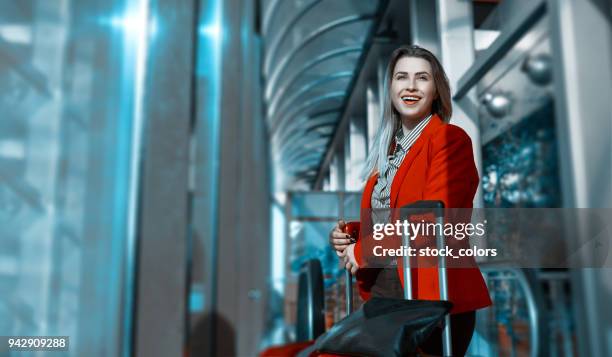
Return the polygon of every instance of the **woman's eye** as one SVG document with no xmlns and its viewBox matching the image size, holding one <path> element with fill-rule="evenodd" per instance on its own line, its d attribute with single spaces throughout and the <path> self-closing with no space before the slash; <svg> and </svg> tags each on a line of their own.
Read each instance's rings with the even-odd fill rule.
<svg viewBox="0 0 612 357">
<path fill-rule="evenodd" d="M 426 76 L 422 76 L 418 77 L 420 80 L 428 80 L 428 77 Z"/>
</svg>

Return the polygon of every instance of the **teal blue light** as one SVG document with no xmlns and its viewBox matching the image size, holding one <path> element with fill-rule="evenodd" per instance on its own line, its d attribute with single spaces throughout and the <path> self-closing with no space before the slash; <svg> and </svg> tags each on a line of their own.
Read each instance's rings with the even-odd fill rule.
<svg viewBox="0 0 612 357">
<path fill-rule="evenodd" d="M 282 296 L 284 296 L 285 271 L 286 263 L 286 248 L 285 244 L 287 239 L 285 236 L 287 221 L 286 223 L 283 207 L 275 201 L 271 207 L 272 212 L 271 219 L 272 234 L 271 255 L 272 287 Z"/>
<path fill-rule="evenodd" d="M 114 177 L 108 182 L 113 182 L 114 188 L 112 218 L 111 254 L 108 269 L 109 280 L 104 280 L 102 275 L 105 269 L 98 270 L 99 281 L 111 285 L 108 289 L 112 292 L 109 296 L 118 297 L 114 303 L 109 303 L 109 317 L 120 312 L 121 322 L 110 319 L 105 331 L 117 330 L 117 324 L 122 325 L 117 337 L 121 340 L 121 356 L 132 356 L 132 338 L 134 311 L 135 278 L 137 241 L 138 234 L 137 229 L 141 152 L 144 123 L 143 103 L 149 41 L 157 30 L 157 23 L 149 12 L 150 7 L 149 0 L 129 0 L 119 15 L 110 17 L 105 23 L 116 30 L 116 45 L 120 50 L 121 75 L 118 118 L 112 118 L 116 122 L 115 133 L 109 139 L 108 146 L 114 167 Z"/>
<path fill-rule="evenodd" d="M 204 309 L 205 302 L 204 293 L 201 291 L 196 291 L 192 290 L 189 296 L 189 309 L 190 313 L 201 313 Z"/>
<path fill-rule="evenodd" d="M 194 219 L 203 220 L 207 232 L 201 232 L 204 236 L 211 237 L 210 258 L 210 266 L 212 270 L 216 269 L 218 259 L 217 254 L 218 213 L 219 155 L 220 120 L 222 56 L 224 31 L 222 20 L 222 2 L 218 0 L 206 0 L 201 3 L 197 33 L 197 50 L 196 67 L 197 89 L 197 118 L 199 129 L 198 135 L 199 149 L 203 158 L 203 167 L 204 171 L 202 184 L 205 196 L 210 197 L 206 201 L 207 206 L 204 210 L 206 217 L 194 217 Z M 208 276 L 206 280 L 207 285 L 204 290 L 209 298 L 202 302 L 201 310 L 205 310 L 216 304 L 216 280 L 214 272 Z M 194 303 L 198 301 L 197 296 L 190 297 L 195 299 Z"/>
</svg>

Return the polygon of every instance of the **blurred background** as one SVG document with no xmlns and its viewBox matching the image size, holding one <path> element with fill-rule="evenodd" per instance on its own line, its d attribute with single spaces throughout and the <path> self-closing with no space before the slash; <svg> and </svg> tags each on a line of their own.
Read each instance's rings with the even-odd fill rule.
<svg viewBox="0 0 612 357">
<path fill-rule="evenodd" d="M 313 338 L 345 315 L 345 277 L 327 243 L 327 234 L 338 218 L 357 219 L 363 181 L 359 175 L 380 117 L 384 70 L 389 54 L 400 44 L 417 44 L 432 50 L 445 66 L 452 87 L 454 111 L 452 122 L 464 128 L 472 139 L 481 182 L 474 206 L 612 208 L 612 66 L 611 1 L 603 0 L 1 0 L 0 5 L 0 335 L 70 335 L 69 356 L 253 356 L 270 346 Z M 543 269 L 495 268 L 494 261 L 481 263 L 495 305 L 479 311 L 470 356 L 612 356 L 612 271 L 608 269 Z"/>
</svg>

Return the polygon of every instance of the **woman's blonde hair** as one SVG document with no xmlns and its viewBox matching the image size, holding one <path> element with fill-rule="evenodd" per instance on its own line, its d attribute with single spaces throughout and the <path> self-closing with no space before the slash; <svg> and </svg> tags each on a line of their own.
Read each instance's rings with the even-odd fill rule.
<svg viewBox="0 0 612 357">
<path fill-rule="evenodd" d="M 398 60 L 403 57 L 416 57 L 425 59 L 430 63 L 432 70 L 432 74 L 437 94 L 437 98 L 432 102 L 432 113 L 437 114 L 445 123 L 450 120 L 452 113 L 452 104 L 448 79 L 442 66 L 433 53 L 421 47 L 414 45 L 409 46 L 402 46 L 398 48 L 391 54 L 385 74 L 384 82 L 383 105 L 382 116 L 380 124 L 374 137 L 373 143 L 367 157 L 364 169 L 362 173 L 362 178 L 367 179 L 377 171 L 384 172 L 387 164 L 387 157 L 393 137 L 401 124 L 400 115 L 394 107 L 390 95 L 391 80 L 395 66 Z"/>
</svg>

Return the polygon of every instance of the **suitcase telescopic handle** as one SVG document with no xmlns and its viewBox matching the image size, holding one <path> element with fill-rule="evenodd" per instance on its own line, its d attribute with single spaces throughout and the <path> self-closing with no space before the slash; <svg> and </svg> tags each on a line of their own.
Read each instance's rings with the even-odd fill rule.
<svg viewBox="0 0 612 357">
<path fill-rule="evenodd" d="M 400 215 L 403 219 L 409 216 L 430 213 L 434 214 L 436 220 L 436 224 L 440 226 L 444 226 L 444 202 L 437 200 L 421 200 L 400 208 Z M 438 269 L 440 300 L 448 300 L 448 286 L 446 266 L 446 259 L 441 253 L 438 258 Z M 404 299 L 413 299 L 412 288 L 412 277 L 410 273 L 410 257 L 405 254 L 402 258 L 403 265 L 404 291 Z M 442 337 L 443 347 L 443 356 L 452 356 L 452 346 L 450 324 L 450 314 L 445 315 L 445 324 Z M 445 249 L 445 241 L 442 229 L 436 229 L 436 247 L 439 249 Z M 409 231 L 402 235 L 402 245 L 408 247 L 410 242 Z"/>
<path fill-rule="evenodd" d="M 436 219 L 436 223 L 443 226 L 444 222 L 444 205 L 443 201 L 435 200 L 420 200 L 400 208 L 400 217 L 406 217 L 410 215 L 433 213 Z M 446 261 L 444 256 L 440 255 L 438 259 L 439 288 L 441 300 L 448 300 L 448 286 L 446 270 Z M 412 299 L 412 281 L 410 271 L 410 261 L 408 256 L 403 256 L 404 299 Z M 445 317 L 445 324 L 442 337 L 444 356 L 452 356 L 451 325 L 449 313 Z M 353 293 L 352 284 L 352 276 L 349 270 L 345 269 L 346 289 L 345 295 L 346 299 L 346 307 L 347 315 L 352 312 Z M 442 230 L 436 230 L 436 247 L 445 248 L 444 236 Z M 410 239 L 409 235 L 402 235 L 402 245 L 408 246 Z"/>
<path fill-rule="evenodd" d="M 444 204 L 442 201 L 423 200 L 419 201 L 416 201 L 400 208 L 400 218 L 408 219 L 408 216 L 425 214 L 429 213 L 433 213 L 436 219 L 436 223 L 440 223 L 443 224 Z M 403 266 L 404 290 L 404 299 L 413 299 L 412 288 L 412 278 L 410 272 L 410 258 L 405 254 L 402 258 Z M 408 247 L 410 240 L 409 231 L 408 234 L 402 235 L 402 245 Z M 444 244 L 443 239 L 440 241 L 438 234 L 436 236 L 436 246 L 440 247 Z M 444 276 L 444 282 L 440 281 L 441 294 L 444 286 L 446 286 L 446 276 Z M 445 260 L 443 259 L 444 266 L 440 266 L 440 268 L 445 268 Z M 445 297 L 441 296 L 441 299 L 445 300 Z M 440 230 L 436 230 L 437 233 Z"/>
<path fill-rule="evenodd" d="M 444 202 L 439 200 L 420 200 L 407 205 L 400 208 L 400 216 L 403 217 L 408 216 L 408 214 L 413 215 L 429 213 L 433 213 L 437 219 L 444 216 Z"/>
<path fill-rule="evenodd" d="M 437 220 L 443 219 L 444 211 L 444 202 L 437 200 L 420 200 L 400 208 L 400 216 L 405 218 L 408 214 L 412 215 L 428 213 L 433 213 Z M 349 270 L 345 269 L 345 289 L 346 309 L 348 315 L 352 311 L 353 303 L 352 275 Z M 410 274 L 406 274 L 409 270 L 409 262 L 405 256 L 404 259 L 404 281 L 412 282 Z M 404 284 L 404 297 L 407 299 L 412 299 L 412 293 L 411 284 Z M 446 276 L 444 273 L 443 285 L 444 284 L 444 295 L 440 298 L 445 300 L 447 299 Z M 407 243 L 403 240 L 402 244 L 407 246 Z M 437 240 L 437 245 L 442 245 L 441 243 Z M 445 269 L 446 262 L 444 260 L 443 264 Z"/>
</svg>

